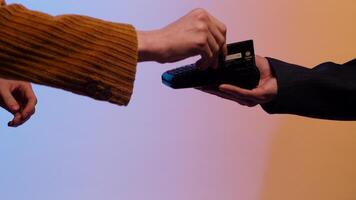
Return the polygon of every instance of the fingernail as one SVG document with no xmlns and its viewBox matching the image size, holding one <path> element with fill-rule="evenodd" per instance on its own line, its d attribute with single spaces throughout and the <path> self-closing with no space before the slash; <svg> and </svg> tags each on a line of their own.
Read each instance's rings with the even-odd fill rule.
<svg viewBox="0 0 356 200">
<path fill-rule="evenodd" d="M 19 108 L 19 106 L 18 105 L 15 105 L 11 106 L 11 109 L 14 110 L 18 110 Z"/>
</svg>

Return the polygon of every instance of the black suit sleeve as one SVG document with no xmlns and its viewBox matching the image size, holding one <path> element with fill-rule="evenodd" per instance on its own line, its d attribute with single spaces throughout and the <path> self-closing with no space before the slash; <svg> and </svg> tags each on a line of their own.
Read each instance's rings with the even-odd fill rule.
<svg viewBox="0 0 356 200">
<path fill-rule="evenodd" d="M 344 64 L 338 64 L 330 62 L 321 64 L 311 69 L 288 63 L 271 58 L 267 58 L 274 73 L 277 79 L 278 89 L 278 94 L 274 100 L 261 106 L 265 111 L 271 114 L 292 114 L 322 119 L 341 120 L 356 120 L 356 59 Z"/>
</svg>

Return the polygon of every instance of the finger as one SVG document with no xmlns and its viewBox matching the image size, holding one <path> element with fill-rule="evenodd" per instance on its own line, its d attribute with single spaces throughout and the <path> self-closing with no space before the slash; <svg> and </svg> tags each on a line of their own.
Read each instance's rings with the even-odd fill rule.
<svg viewBox="0 0 356 200">
<path fill-rule="evenodd" d="M 219 48 L 224 46 L 223 45 L 226 43 L 226 39 L 224 34 L 219 31 L 218 27 L 214 24 L 210 24 L 209 29 L 209 30 L 212 34 L 216 41 L 219 47 Z"/>
<path fill-rule="evenodd" d="M 226 26 L 223 23 L 213 16 L 210 16 L 210 18 L 216 26 L 218 29 L 220 34 L 216 34 L 217 37 L 219 37 L 219 41 L 222 43 L 219 43 L 221 48 L 221 51 L 225 57 L 228 53 L 227 44 L 226 45 L 227 30 Z"/>
<path fill-rule="evenodd" d="M 196 63 L 196 65 L 199 69 L 204 70 L 209 67 L 210 62 L 213 56 L 213 52 L 210 48 L 210 46 L 207 42 L 207 44 L 205 44 L 203 48 L 202 48 L 200 52 L 201 58 L 202 59 L 199 59 Z"/>
<path fill-rule="evenodd" d="M 194 88 L 196 89 L 206 93 L 211 94 L 215 96 L 221 97 L 221 98 L 233 101 L 238 103 L 242 105 L 245 105 L 251 102 L 248 102 L 235 96 L 235 95 L 225 92 L 223 92 L 219 90 L 215 87 L 200 87 L 198 88 Z"/>
<path fill-rule="evenodd" d="M 222 52 L 223 47 L 226 43 L 225 37 L 223 35 L 218 29 L 216 25 L 212 24 L 209 27 L 209 31 L 211 32 L 212 36 L 209 40 L 209 44 L 211 48 L 212 50 L 213 48 L 214 59 L 212 62 L 212 63 L 211 67 L 215 69 L 219 67 L 219 55 L 223 54 L 223 59 L 225 59 L 225 55 L 223 51 Z"/>
<path fill-rule="evenodd" d="M 255 103 L 263 103 L 264 101 L 264 92 L 262 89 L 258 88 L 252 89 L 254 90 L 249 90 L 234 86 L 232 85 L 224 84 L 220 86 L 219 85 L 219 89 L 225 92 L 226 92 L 237 95 L 238 96 L 243 99 L 254 102 Z"/>
<path fill-rule="evenodd" d="M 202 91 L 202 92 L 210 94 L 216 96 L 226 99 L 230 100 L 235 101 L 234 97 L 230 94 L 222 92 L 215 86 L 204 86 L 206 87 L 202 87 L 194 88 L 201 91 Z"/>
<path fill-rule="evenodd" d="M 28 121 L 35 112 L 35 109 L 33 109 L 30 114 L 28 114 L 26 118 L 23 118 L 21 114 L 21 118 L 18 124 L 16 125 L 19 126 L 23 124 Z"/>
<path fill-rule="evenodd" d="M 236 102 L 241 105 L 244 106 L 252 107 L 258 105 L 256 103 L 249 101 L 236 98 L 235 97 L 235 102 Z"/>
<path fill-rule="evenodd" d="M 27 86 L 23 88 L 24 97 L 26 102 L 26 104 L 24 108 L 21 113 L 22 117 L 22 119 L 28 119 L 35 111 L 35 107 L 37 103 L 37 99 L 31 87 L 32 86 Z"/>
<path fill-rule="evenodd" d="M 14 116 L 13 120 L 8 123 L 8 126 L 11 127 L 16 127 L 20 125 L 21 121 L 21 113 L 18 112 L 14 114 Z"/>
<path fill-rule="evenodd" d="M 242 97 L 253 98 L 255 98 L 256 94 L 253 93 L 252 90 L 249 90 L 241 88 L 236 86 L 226 84 L 222 84 L 224 85 L 219 86 L 219 89 L 227 92 L 231 92 Z"/>
<path fill-rule="evenodd" d="M 228 50 L 226 42 L 222 48 L 223 58 L 224 56 L 224 60 L 225 62 L 225 58 L 228 54 Z"/>
<path fill-rule="evenodd" d="M 222 34 L 226 36 L 227 33 L 227 29 L 224 23 L 223 23 L 215 17 L 213 15 L 209 15 L 210 18 L 213 23 L 216 24 L 219 30 Z"/>
<path fill-rule="evenodd" d="M 257 105 L 257 103 L 252 101 L 248 100 L 238 97 L 237 96 L 227 92 L 223 92 L 215 89 L 216 90 L 212 89 L 206 88 L 202 87 L 204 88 L 195 88 L 206 93 L 214 95 L 220 97 L 224 99 L 230 100 L 236 102 L 241 105 L 244 106 L 253 107 Z"/>
<path fill-rule="evenodd" d="M 20 107 L 18 103 L 12 94 L 9 90 L 5 90 L 3 91 L 2 91 L 0 95 L 2 96 L 4 104 L 5 105 L 7 110 L 12 113 L 14 114 L 15 113 L 20 109 Z"/>
<path fill-rule="evenodd" d="M 198 88 L 194 88 L 201 91 L 202 91 L 202 92 L 210 94 L 224 98 L 226 97 L 222 95 L 226 94 L 222 92 L 217 89 L 215 89 L 204 87 L 200 87 Z"/>
<path fill-rule="evenodd" d="M 231 95 L 230 96 L 232 99 L 233 100 L 242 105 L 252 107 L 258 104 L 259 102 L 255 101 L 257 100 L 247 98 L 236 94 L 236 93 L 231 92 L 227 91 L 224 91 L 225 95 L 223 96 L 227 95 Z"/>
<path fill-rule="evenodd" d="M 218 67 L 219 59 L 220 47 L 217 40 L 214 37 L 212 33 L 210 33 L 208 37 L 208 40 L 209 46 L 212 51 L 213 55 L 209 63 L 208 67 L 215 69 Z"/>
</svg>

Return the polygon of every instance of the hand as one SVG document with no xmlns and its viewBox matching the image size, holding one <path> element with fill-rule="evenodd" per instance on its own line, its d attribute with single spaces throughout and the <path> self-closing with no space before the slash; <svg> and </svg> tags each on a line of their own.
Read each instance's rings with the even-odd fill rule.
<svg viewBox="0 0 356 200">
<path fill-rule="evenodd" d="M 260 72 L 261 77 L 257 88 L 250 90 L 243 89 L 232 85 L 225 84 L 221 85 L 218 88 L 214 87 L 210 87 L 200 88 L 198 89 L 208 93 L 213 94 L 226 99 L 232 100 L 242 105 L 253 107 L 259 104 L 264 104 L 269 102 L 274 99 L 277 94 L 278 90 L 277 81 L 266 58 L 258 56 L 256 56 L 256 65 Z"/>
<path fill-rule="evenodd" d="M 35 113 L 35 105 L 37 104 L 37 100 L 30 83 L 20 81 L 6 80 L 0 78 L 0 106 L 2 107 L 14 115 L 14 118 L 7 125 L 11 127 L 16 127 L 23 124 L 25 122 Z"/>
<path fill-rule="evenodd" d="M 202 9 L 195 9 L 177 21 L 159 30 L 144 32 L 138 32 L 139 61 L 156 61 L 160 63 L 175 62 L 193 56 L 200 55 L 201 59 L 197 62 L 197 66 L 203 69 L 209 67 L 216 68 L 218 65 L 218 59 L 221 54 L 226 55 L 227 53 L 226 38 L 226 26 L 206 11 Z"/>
</svg>

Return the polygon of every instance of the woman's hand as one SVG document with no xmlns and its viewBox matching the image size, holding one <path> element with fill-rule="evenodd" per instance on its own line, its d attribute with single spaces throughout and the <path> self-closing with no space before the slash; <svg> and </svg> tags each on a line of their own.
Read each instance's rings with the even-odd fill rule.
<svg viewBox="0 0 356 200">
<path fill-rule="evenodd" d="M 216 95 L 220 97 L 234 101 L 242 105 L 251 107 L 255 106 L 259 104 L 264 104 L 269 102 L 274 99 L 277 94 L 278 90 L 277 81 L 266 58 L 258 56 L 256 56 L 256 65 L 260 72 L 261 77 L 257 88 L 250 90 L 245 89 L 237 87 L 233 85 L 224 84 L 219 86 L 218 88 L 207 88 L 209 87 L 202 88 L 198 89 L 211 94 Z"/>
<path fill-rule="evenodd" d="M 11 127 L 16 127 L 22 124 L 28 120 L 35 112 L 35 107 L 37 103 L 37 99 L 33 91 L 30 83 L 20 81 L 6 80 L 0 78 L 0 106 L 2 107 L 14 115 L 14 118 L 7 125 Z"/>
<path fill-rule="evenodd" d="M 203 69 L 210 67 L 214 68 L 218 67 L 219 55 L 227 55 L 226 36 L 226 26 L 206 11 L 202 9 L 195 9 L 175 22 L 159 30 L 143 32 L 138 32 L 139 61 L 156 61 L 160 63 L 174 62 L 182 60 L 189 57 L 200 55 L 201 59 L 197 62 L 197 66 Z"/>
</svg>

